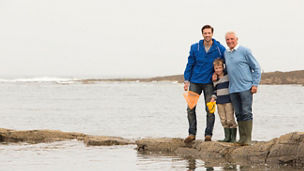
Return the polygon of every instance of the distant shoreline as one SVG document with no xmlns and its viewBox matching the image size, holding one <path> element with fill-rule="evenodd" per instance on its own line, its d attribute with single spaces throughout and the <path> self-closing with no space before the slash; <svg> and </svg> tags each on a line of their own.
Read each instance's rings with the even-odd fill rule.
<svg viewBox="0 0 304 171">
<path fill-rule="evenodd" d="M 272 85 L 291 84 L 299 84 L 304 86 L 304 70 L 297 70 L 299 71 L 281 72 L 280 71 L 272 72 L 262 73 L 261 83 L 260 84 Z M 101 79 L 87 79 L 81 80 L 81 82 L 86 83 L 90 83 L 102 81 L 138 81 L 142 82 L 163 81 L 169 81 L 181 83 L 184 81 L 183 75 L 172 75 L 168 76 L 164 76 L 145 78 L 121 78 Z"/>
</svg>

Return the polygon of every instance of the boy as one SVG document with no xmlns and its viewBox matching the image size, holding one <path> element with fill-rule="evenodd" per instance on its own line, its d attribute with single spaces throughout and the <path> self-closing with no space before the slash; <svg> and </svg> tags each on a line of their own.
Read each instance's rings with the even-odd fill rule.
<svg viewBox="0 0 304 171">
<path fill-rule="evenodd" d="M 230 99 L 229 92 L 228 87 L 229 89 L 229 83 L 228 76 L 224 71 L 224 64 L 223 60 L 218 58 L 213 63 L 216 76 L 217 74 L 218 80 L 214 82 L 213 82 L 215 90 L 213 96 L 212 94 L 211 102 L 217 101 L 216 102 L 218 111 L 222 126 L 224 127 L 225 139 L 219 141 L 222 142 L 234 142 L 236 141 L 236 137 L 237 125 L 234 116 L 234 110 Z"/>
</svg>

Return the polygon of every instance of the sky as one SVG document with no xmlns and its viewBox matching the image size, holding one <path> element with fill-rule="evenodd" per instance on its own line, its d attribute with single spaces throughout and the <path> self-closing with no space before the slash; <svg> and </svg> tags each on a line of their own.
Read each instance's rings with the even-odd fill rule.
<svg viewBox="0 0 304 171">
<path fill-rule="evenodd" d="M 0 0 L 0 77 L 43 76 L 58 76 L 118 77 L 145 77 L 183 74 L 187 61 L 191 44 L 202 40 L 201 27 L 207 23 L 214 27 L 214 38 L 219 41 L 226 47 L 224 35 L 229 31 L 235 31 L 238 35 L 240 44 L 250 48 L 264 72 L 304 70 L 304 56 L 304 18 L 304 0 L 229 0 L 145 0 L 12 0 Z"/>
</svg>

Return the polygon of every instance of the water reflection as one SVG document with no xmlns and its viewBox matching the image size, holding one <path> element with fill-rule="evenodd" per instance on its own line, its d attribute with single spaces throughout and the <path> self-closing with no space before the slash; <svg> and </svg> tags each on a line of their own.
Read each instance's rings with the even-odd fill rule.
<svg viewBox="0 0 304 171">
<path fill-rule="evenodd" d="M 204 165 L 200 165 L 199 163 L 203 162 L 201 161 L 196 159 L 190 158 L 186 159 L 186 160 L 188 164 L 186 168 L 187 168 L 187 171 L 194 171 L 199 168 L 205 168 L 206 170 L 207 171 L 213 171 L 214 169 L 213 167 L 209 167 Z M 198 162 L 198 166 L 197 165 Z"/>
<path fill-rule="evenodd" d="M 187 165 L 188 170 L 186 171 L 194 171 L 196 168 L 196 160 L 194 159 L 189 159 L 187 160 L 188 164 L 188 167 Z"/>
<path fill-rule="evenodd" d="M 228 163 L 230 164 L 225 164 L 222 169 L 224 170 L 222 171 L 237 171 L 237 165 L 232 164 Z"/>
</svg>

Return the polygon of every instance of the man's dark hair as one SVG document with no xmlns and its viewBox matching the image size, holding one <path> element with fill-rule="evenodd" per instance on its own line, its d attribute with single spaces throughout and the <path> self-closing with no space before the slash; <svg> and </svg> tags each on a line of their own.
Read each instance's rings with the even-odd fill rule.
<svg viewBox="0 0 304 171">
<path fill-rule="evenodd" d="M 212 33 L 213 33 L 214 29 L 212 26 L 208 25 L 204 25 L 201 30 L 202 34 L 203 32 L 203 30 L 206 29 L 211 29 Z"/>
</svg>

